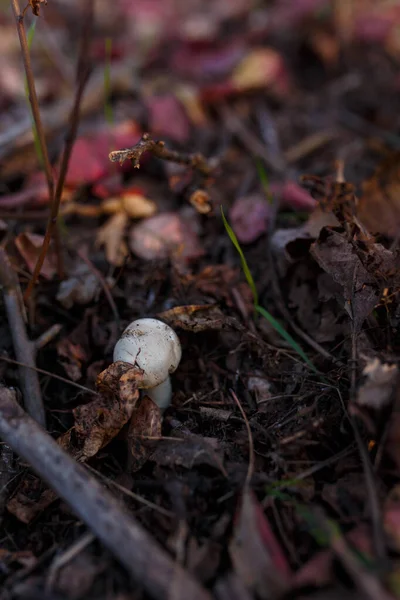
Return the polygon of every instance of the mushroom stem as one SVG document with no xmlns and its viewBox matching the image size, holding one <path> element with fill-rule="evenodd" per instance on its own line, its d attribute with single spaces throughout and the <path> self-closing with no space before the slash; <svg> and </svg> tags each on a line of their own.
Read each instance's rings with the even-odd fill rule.
<svg viewBox="0 0 400 600">
<path fill-rule="evenodd" d="M 162 412 L 170 405 L 172 396 L 172 389 L 171 380 L 169 376 L 162 382 L 158 385 L 154 387 L 149 389 L 143 390 L 144 395 L 146 395 L 151 398 L 151 400 L 157 404 Z"/>
</svg>

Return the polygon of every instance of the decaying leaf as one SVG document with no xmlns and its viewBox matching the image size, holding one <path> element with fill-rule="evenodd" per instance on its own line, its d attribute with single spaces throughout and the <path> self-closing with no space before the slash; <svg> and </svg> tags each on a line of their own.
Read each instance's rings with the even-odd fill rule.
<svg viewBox="0 0 400 600">
<path fill-rule="evenodd" d="M 233 534 L 229 547 L 229 551 L 236 573 L 247 587 L 261 598 L 267 600 L 276 598 L 288 591 L 292 574 L 285 557 L 262 509 L 251 491 L 245 489 L 241 498 Z"/>
<path fill-rule="evenodd" d="M 112 364 L 98 376 L 97 384 L 100 394 L 93 401 L 75 408 L 73 412 L 75 420 L 75 432 L 83 441 L 81 460 L 85 460 L 96 454 L 114 438 L 131 417 L 139 398 L 138 384 L 142 376 L 142 372 L 128 363 L 117 362 Z"/>
<path fill-rule="evenodd" d="M 167 323 L 173 328 L 181 328 L 188 331 L 197 332 L 213 329 L 222 329 L 225 319 L 224 315 L 216 305 L 189 305 L 187 306 L 179 306 L 159 314 L 158 317 Z"/>
<path fill-rule="evenodd" d="M 365 379 L 358 391 L 356 399 L 357 404 L 375 409 L 379 409 L 384 407 L 390 402 L 393 390 L 397 380 L 398 374 L 398 368 L 396 364 L 389 364 L 381 362 L 378 358 L 374 358 L 367 363 L 362 373 Z"/>
<path fill-rule="evenodd" d="M 375 306 L 379 302 L 384 287 L 389 277 L 395 275 L 397 268 L 397 258 L 380 244 L 360 245 L 356 242 L 349 241 L 345 234 L 324 228 L 318 239 L 311 247 L 310 252 L 324 271 L 326 271 L 343 290 L 342 304 L 354 323 L 355 329 L 359 330 L 366 317 L 370 314 Z"/>
<path fill-rule="evenodd" d="M 204 252 L 199 240 L 193 218 L 190 221 L 175 213 L 163 213 L 154 216 L 132 227 L 129 237 L 129 245 L 132 252 L 141 258 L 148 260 L 164 259 L 174 255 L 183 261 L 188 261 L 196 259 L 202 256 Z"/>
<path fill-rule="evenodd" d="M 44 483 L 38 478 L 33 475 L 29 475 L 22 480 L 13 496 L 7 504 L 7 510 L 23 523 L 28 524 L 47 507 L 57 499 L 57 495 L 53 491 L 46 487 Z"/>
<path fill-rule="evenodd" d="M 373 176 L 363 183 L 363 192 L 357 208 L 357 214 L 361 222 L 373 233 L 380 233 L 395 237 L 399 234 L 400 230 L 400 152 L 394 152 L 387 157 L 377 168 Z"/>
<path fill-rule="evenodd" d="M 109 263 L 115 266 L 120 266 L 123 264 L 128 252 L 126 244 L 124 240 L 125 230 L 128 223 L 128 217 L 126 213 L 121 212 L 113 215 L 102 227 L 98 229 L 96 240 L 97 246 L 105 246 L 105 251 L 106 257 Z"/>
<path fill-rule="evenodd" d="M 15 244 L 18 250 L 25 261 L 30 271 L 33 272 L 35 266 L 43 245 L 44 236 L 28 232 L 19 234 L 15 239 Z M 57 263 L 53 244 L 51 244 L 49 250 L 46 255 L 40 274 L 47 279 L 52 279 L 57 272 Z"/>
<path fill-rule="evenodd" d="M 160 409 L 146 394 L 141 400 L 138 408 L 133 414 L 129 424 L 128 437 L 128 452 L 129 457 L 128 461 L 130 470 L 135 471 L 139 470 L 147 460 L 153 451 L 153 445 L 151 441 L 143 438 L 157 438 L 161 437 L 162 421 L 162 417 Z"/>
</svg>

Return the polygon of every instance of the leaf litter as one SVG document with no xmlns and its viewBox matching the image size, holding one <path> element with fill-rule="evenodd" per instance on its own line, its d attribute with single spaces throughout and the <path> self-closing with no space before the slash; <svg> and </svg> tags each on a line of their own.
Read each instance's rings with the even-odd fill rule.
<svg viewBox="0 0 400 600">
<path fill-rule="evenodd" d="M 61 199 L 57 236 L 51 243 L 24 321 L 31 339 L 40 338 L 57 322 L 62 331 L 34 350 L 50 433 L 74 458 L 116 485 L 120 498 L 156 540 L 218 598 L 398 598 L 399 508 L 398 494 L 400 422 L 398 418 L 399 306 L 398 113 L 398 7 L 393 2 L 348 4 L 316 0 L 263 2 L 219 0 L 211 3 L 131 2 L 97 3 L 91 51 L 93 69 Z M 0 580 L 7 597 L 27 598 L 52 593 L 70 598 L 105 598 L 106 588 L 121 597 L 138 592 L 97 541 L 73 555 L 82 525 L 22 460 L 17 458 L 6 469 L 0 552 Z M 20 60 L 17 44 L 4 50 L 4 87 L 0 94 L 2 181 L 0 196 L 1 242 L 23 289 L 43 244 L 50 195 L 35 147 L 26 101 L 13 78 Z M 67 67 L 78 46 L 71 23 L 81 23 L 82 6 L 72 2 L 29 2 L 24 18 L 28 24 L 40 12 L 31 50 L 39 98 L 54 173 L 59 172 L 62 137 L 74 89 Z M 165 414 L 139 389 L 142 373 L 130 364 L 112 362 L 112 347 L 124 325 L 142 316 L 157 316 L 176 329 L 184 349 L 181 365 L 172 377 L 173 403 Z M 1 358 L 14 360 L 10 329 L 3 304 Z M 21 386 L 16 364 L 1 361 L 2 382 L 9 387 Z M 48 558 L 71 550 L 73 559 L 54 578 Z M 254 469 L 248 486 L 249 426 L 254 446 Z M 4 34 L 16 37 L 15 24 L 2 12 Z M 231 388 L 239 399 L 245 416 L 232 401 Z M 0 446 L 4 465 L 8 466 L 6 450 Z M 105 39 L 112 38 L 111 52 L 106 49 Z"/>
</svg>

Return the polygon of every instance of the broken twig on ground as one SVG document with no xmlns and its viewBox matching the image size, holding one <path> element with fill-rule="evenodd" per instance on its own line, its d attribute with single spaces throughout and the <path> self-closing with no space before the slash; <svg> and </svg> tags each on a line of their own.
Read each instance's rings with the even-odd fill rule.
<svg viewBox="0 0 400 600">
<path fill-rule="evenodd" d="M 215 161 L 208 160 L 201 154 L 187 154 L 171 150 L 165 147 L 165 142 L 161 141 L 156 141 L 152 139 L 149 133 L 145 133 L 137 144 L 130 148 L 113 151 L 109 154 L 109 159 L 113 162 L 118 162 L 121 164 L 126 160 L 132 160 L 134 168 L 140 168 L 140 158 L 145 152 L 149 152 L 158 158 L 188 166 L 196 170 L 204 176 L 209 176 L 216 167 Z"/>
<path fill-rule="evenodd" d="M 35 369 L 36 365 L 35 357 L 36 349 L 35 344 L 29 340 L 26 331 L 23 315 L 23 307 L 22 296 L 19 289 L 18 281 L 4 250 L 0 248 L 0 286 L 3 290 L 4 301 L 16 358 L 18 362 L 22 363 L 27 366 L 19 366 L 20 382 L 25 407 L 28 413 L 39 423 L 43 426 L 45 425 L 45 415 L 38 375 Z"/>
<path fill-rule="evenodd" d="M 209 593 L 186 571 L 169 556 L 103 486 L 81 465 L 75 461 L 39 426 L 24 412 L 15 399 L 15 392 L 4 387 L 0 391 L 0 437 L 31 465 L 35 472 L 44 479 L 71 508 L 125 567 L 129 573 L 144 589 L 150 596 L 158 600 L 170 597 L 178 598 L 185 597 L 195 600 L 211 600 Z"/>
</svg>

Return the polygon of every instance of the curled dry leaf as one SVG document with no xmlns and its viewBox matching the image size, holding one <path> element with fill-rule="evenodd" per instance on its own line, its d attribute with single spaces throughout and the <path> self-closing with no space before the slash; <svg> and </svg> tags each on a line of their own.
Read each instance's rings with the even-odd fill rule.
<svg viewBox="0 0 400 600">
<path fill-rule="evenodd" d="M 25 261 L 30 271 L 33 272 L 39 255 L 42 249 L 44 237 L 40 235 L 32 233 L 20 233 L 15 239 L 15 245 Z M 51 243 L 49 250 L 46 255 L 40 274 L 47 279 L 52 279 L 57 272 L 57 262 L 53 245 Z"/>
<path fill-rule="evenodd" d="M 198 332 L 213 329 L 222 329 L 225 322 L 225 317 L 218 307 L 214 305 L 187 305 L 176 307 L 158 314 L 157 316 L 173 328 L 181 328 L 187 331 Z"/>
<path fill-rule="evenodd" d="M 363 375 L 365 379 L 364 383 L 359 388 L 356 399 L 357 404 L 375 409 L 380 409 L 387 405 L 390 401 L 398 376 L 398 369 L 397 365 L 393 364 L 382 363 L 377 357 L 372 360 L 370 360 L 363 370 Z"/>
<path fill-rule="evenodd" d="M 190 220 L 172 212 L 170 213 L 163 213 L 150 218 L 132 227 L 129 236 L 129 246 L 133 253 L 146 260 L 157 260 L 166 258 L 172 256 L 184 261 L 189 261 L 200 257 L 205 253 L 198 238 L 195 226 Z"/>
<path fill-rule="evenodd" d="M 75 432 L 83 441 L 81 460 L 86 460 L 94 455 L 114 438 L 129 420 L 137 404 L 139 397 L 138 383 L 142 376 L 142 372 L 128 363 L 117 362 L 112 364 L 98 376 L 97 385 L 100 395 L 94 400 L 85 405 L 75 408 L 73 412 L 75 420 Z"/>
</svg>

